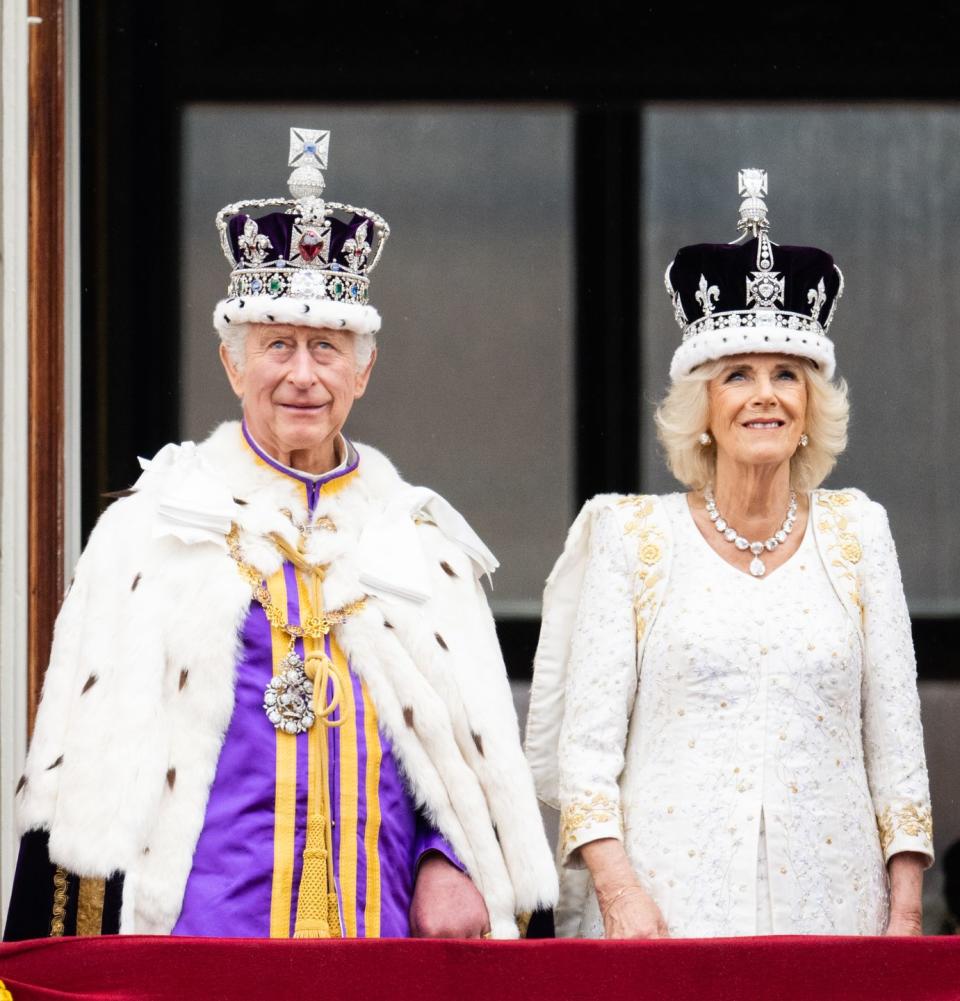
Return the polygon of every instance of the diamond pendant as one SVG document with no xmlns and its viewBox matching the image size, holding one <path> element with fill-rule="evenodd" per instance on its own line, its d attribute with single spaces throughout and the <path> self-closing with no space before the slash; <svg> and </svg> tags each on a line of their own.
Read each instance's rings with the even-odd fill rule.
<svg viewBox="0 0 960 1001">
<path fill-rule="evenodd" d="M 308 730 L 315 723 L 315 715 L 312 707 L 313 685 L 304 672 L 304 661 L 292 650 L 281 663 L 279 673 L 272 678 L 265 690 L 263 706 L 267 717 L 276 729 L 294 735 Z"/>
<path fill-rule="evenodd" d="M 761 559 L 756 555 L 751 561 L 749 568 L 751 575 L 755 577 L 761 577 L 765 575 L 766 570 L 765 565 Z"/>
</svg>

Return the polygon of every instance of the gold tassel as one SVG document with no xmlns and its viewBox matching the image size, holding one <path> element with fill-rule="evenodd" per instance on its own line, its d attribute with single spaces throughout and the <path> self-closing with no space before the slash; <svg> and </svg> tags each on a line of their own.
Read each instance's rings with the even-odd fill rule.
<svg viewBox="0 0 960 1001">
<path fill-rule="evenodd" d="M 330 866 L 332 847 L 332 836 L 326 817 L 330 811 L 328 764 L 325 753 L 319 752 L 318 796 L 318 808 L 307 817 L 307 832 L 299 890 L 296 922 L 293 937 L 317 939 L 342 936 L 339 914 L 339 903 Z M 340 703 L 341 693 L 339 680 L 328 657 L 323 652 L 323 647 L 315 636 L 304 636 L 305 672 L 314 685 L 313 706 L 319 728 L 338 728 L 345 720 L 330 720 L 330 716 Z M 322 600 L 319 585 L 322 575 L 322 569 L 311 568 L 313 597 L 316 614 L 321 614 Z M 333 683 L 333 696 L 329 704 L 323 705 L 328 681 Z M 316 734 L 311 732 L 311 740 L 316 739 Z M 310 608 L 304 610 L 310 618 Z"/>
<path fill-rule="evenodd" d="M 303 866 L 299 889 L 294 938 L 330 938 L 330 909 L 327 890 L 327 851 L 325 845 L 325 822 L 322 815 L 314 814 L 308 817 L 306 842 L 303 857 Z"/>
</svg>

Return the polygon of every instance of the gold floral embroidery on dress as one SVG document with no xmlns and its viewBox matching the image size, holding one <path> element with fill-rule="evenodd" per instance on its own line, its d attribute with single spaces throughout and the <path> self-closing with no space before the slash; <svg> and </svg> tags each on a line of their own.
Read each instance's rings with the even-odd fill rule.
<svg viewBox="0 0 960 1001">
<path fill-rule="evenodd" d="M 564 807 L 561 814 L 560 839 L 562 853 L 566 854 L 575 847 L 573 843 L 578 833 L 589 829 L 595 824 L 609 823 L 612 819 L 621 820 L 619 806 L 616 802 L 602 793 L 589 794 L 591 790 L 587 790 L 588 799 L 573 801 Z"/>
<path fill-rule="evenodd" d="M 625 533 L 637 539 L 637 554 L 638 566 L 635 572 L 634 599 L 634 611 L 638 644 L 643 639 L 648 625 L 651 608 L 656 602 L 655 586 L 664 578 L 656 568 L 663 556 L 663 537 L 661 532 L 648 523 L 653 510 L 654 500 L 651 495 L 638 495 L 624 498 L 619 501 L 620 506 L 631 506 L 633 510 L 625 527 Z"/>
<path fill-rule="evenodd" d="M 839 576 L 845 580 L 850 588 L 849 596 L 854 605 L 859 609 L 862 627 L 865 614 L 865 608 L 860 594 L 858 577 L 854 568 L 861 560 L 863 553 L 861 543 L 853 531 L 849 519 L 844 509 L 853 503 L 855 499 L 851 493 L 824 490 L 816 492 L 816 503 L 823 511 L 817 526 L 821 532 L 832 540 L 826 549 L 833 554 L 831 565 L 840 571 Z"/>
<path fill-rule="evenodd" d="M 919 805 L 912 804 L 894 811 L 889 804 L 877 818 L 877 824 L 884 854 L 900 833 L 913 838 L 922 838 L 928 844 L 932 844 L 932 818 L 930 808 Z"/>
</svg>

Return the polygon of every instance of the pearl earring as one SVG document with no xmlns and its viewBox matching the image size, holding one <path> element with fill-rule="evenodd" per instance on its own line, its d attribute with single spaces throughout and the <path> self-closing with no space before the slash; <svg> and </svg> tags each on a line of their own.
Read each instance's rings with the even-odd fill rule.
<svg viewBox="0 0 960 1001">
<path fill-rule="evenodd" d="M 806 447 L 809 443 L 809 438 L 806 433 L 802 433 L 799 440 L 800 447 Z"/>
<path fill-rule="evenodd" d="M 699 435 L 699 442 L 701 446 L 705 447 L 711 445 L 713 440 L 709 432 L 705 431 Z"/>
</svg>

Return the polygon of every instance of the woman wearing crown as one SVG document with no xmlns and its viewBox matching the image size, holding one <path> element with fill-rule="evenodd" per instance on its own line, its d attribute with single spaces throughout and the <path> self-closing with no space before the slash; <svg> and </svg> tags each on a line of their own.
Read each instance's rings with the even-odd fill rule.
<svg viewBox="0 0 960 1001">
<path fill-rule="evenodd" d="M 671 366 L 672 385 L 655 416 L 670 470 L 690 491 L 663 496 L 599 496 L 588 502 L 571 529 L 564 552 L 548 581 L 527 732 L 527 750 L 542 799 L 560 809 L 558 933 L 585 937 L 638 938 L 772 934 L 920 934 L 922 870 L 933 861 L 930 810 L 909 619 L 885 511 L 859 491 L 819 488 L 846 443 L 848 411 L 845 382 L 834 382 L 834 347 L 826 333 L 843 284 L 831 257 L 818 249 L 775 245 L 767 234 L 764 172 L 741 173 L 741 240 L 732 245 L 696 245 L 679 250 L 665 278 L 684 337 Z"/>
</svg>

